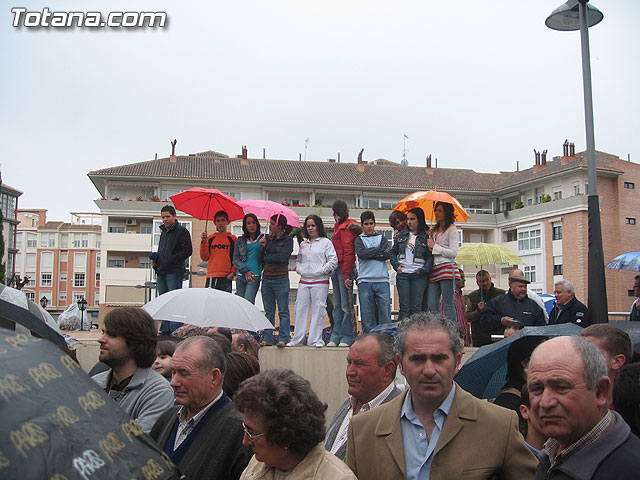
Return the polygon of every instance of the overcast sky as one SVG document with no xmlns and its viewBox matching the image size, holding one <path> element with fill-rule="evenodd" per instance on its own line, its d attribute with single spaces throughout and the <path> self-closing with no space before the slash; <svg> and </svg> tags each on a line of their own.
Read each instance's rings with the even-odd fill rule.
<svg viewBox="0 0 640 480">
<path fill-rule="evenodd" d="M 433 154 L 440 167 L 470 168 L 488 173 L 532 166 L 534 149 L 549 150 L 548 158 L 561 154 L 564 139 L 575 142 L 577 152 L 585 149 L 584 116 L 579 32 L 555 32 L 544 26 L 545 19 L 563 0 L 456 0 L 322 0 L 97 1 L 24 2 L 30 12 L 46 7 L 61 11 L 166 11 L 169 26 L 155 29 L 93 29 L 13 28 L 12 3 L 5 3 L 0 13 L 0 46 L 3 62 L 0 74 L 3 96 L 0 120 L 2 181 L 24 192 L 18 203 L 21 208 L 48 208 L 50 220 L 69 220 L 69 211 L 98 211 L 93 201 L 100 196 L 86 175 L 89 170 L 153 159 L 170 153 L 170 141 L 177 137 L 177 154 L 188 154 L 211 149 L 231 155 L 241 154 L 241 145 L 247 144 L 249 156 L 261 157 L 264 146 L 268 158 L 297 159 L 309 137 L 307 160 L 325 160 L 341 153 L 342 161 L 354 162 L 363 147 L 365 160 L 384 158 L 401 161 L 404 133 L 409 164 L 424 165 L 426 155 Z M 590 29 L 596 148 L 640 163 L 640 2 L 636 0 L 599 0 L 594 4 L 604 12 L 604 21 Z"/>
</svg>

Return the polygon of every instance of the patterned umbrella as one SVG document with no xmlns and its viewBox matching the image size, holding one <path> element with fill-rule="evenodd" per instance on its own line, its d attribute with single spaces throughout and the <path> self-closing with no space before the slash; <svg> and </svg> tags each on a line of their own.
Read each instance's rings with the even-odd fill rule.
<svg viewBox="0 0 640 480">
<path fill-rule="evenodd" d="M 622 269 L 627 270 L 633 271 L 640 272 L 640 252 L 630 252 L 618 256 L 608 263 L 606 267 L 611 269 L 622 270 Z"/>
<path fill-rule="evenodd" d="M 462 265 L 473 265 L 477 266 L 488 265 L 523 265 L 526 263 L 512 251 L 505 247 L 497 245 L 485 243 L 470 243 L 459 246 L 456 262 Z"/>
</svg>

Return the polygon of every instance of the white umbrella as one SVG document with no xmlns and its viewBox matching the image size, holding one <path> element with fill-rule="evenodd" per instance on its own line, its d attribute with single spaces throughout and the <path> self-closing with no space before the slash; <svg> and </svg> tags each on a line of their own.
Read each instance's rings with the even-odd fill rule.
<svg viewBox="0 0 640 480">
<path fill-rule="evenodd" d="M 257 331 L 274 327 L 256 306 L 240 296 L 218 290 L 207 288 L 190 288 L 171 291 L 157 297 L 142 307 L 148 313 L 156 320 L 179 322 L 202 327 L 220 327 L 235 328 L 250 331 Z"/>
</svg>

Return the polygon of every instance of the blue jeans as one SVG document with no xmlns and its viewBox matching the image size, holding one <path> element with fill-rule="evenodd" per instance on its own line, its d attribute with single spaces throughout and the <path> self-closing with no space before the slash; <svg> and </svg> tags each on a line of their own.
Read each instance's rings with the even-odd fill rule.
<svg viewBox="0 0 640 480">
<path fill-rule="evenodd" d="M 442 297 L 444 310 L 447 317 L 457 326 L 457 319 L 454 301 L 454 284 L 455 280 L 440 280 L 442 281 L 430 283 L 427 295 L 428 301 L 428 310 L 432 312 L 440 312 L 439 303 L 441 295 Z"/>
<path fill-rule="evenodd" d="M 399 321 L 413 314 L 422 311 L 422 303 L 424 291 L 428 283 L 428 276 L 422 276 L 415 273 L 404 274 L 403 272 L 396 275 L 396 284 L 398 291 L 400 307 L 399 310 Z"/>
<path fill-rule="evenodd" d="M 236 295 L 240 296 L 251 302 L 253 304 L 255 304 L 255 299 L 259 290 L 261 282 L 261 277 L 254 277 L 254 281 L 252 283 L 248 283 L 245 278 L 243 274 L 238 274 L 236 282 Z"/>
<path fill-rule="evenodd" d="M 170 273 L 166 274 L 157 274 L 156 285 L 157 294 L 161 295 L 170 291 L 180 289 L 182 288 L 183 278 L 183 273 Z M 184 324 L 180 322 L 162 321 L 159 333 L 161 335 L 169 335 L 179 327 Z"/>
<path fill-rule="evenodd" d="M 363 282 L 358 285 L 360 304 L 362 328 L 364 333 L 367 333 L 376 326 L 376 308 L 378 313 L 378 320 L 380 325 L 391 322 L 390 313 L 390 287 L 388 282 Z"/>
<path fill-rule="evenodd" d="M 289 296 L 290 284 L 288 278 L 278 279 L 270 279 L 262 278 L 262 298 L 265 311 L 265 315 L 271 324 L 275 326 L 275 322 L 276 304 L 277 304 L 279 320 L 279 334 L 278 341 L 288 343 L 290 339 L 290 327 Z M 265 329 L 263 332 L 263 340 L 272 345 L 274 342 L 273 333 L 273 329 Z"/>
<path fill-rule="evenodd" d="M 349 293 L 345 284 L 342 268 L 337 268 L 331 275 L 333 290 L 333 316 L 334 324 L 329 342 L 335 342 L 336 344 L 345 343 L 349 345 L 353 344 L 353 329 L 351 321 L 351 311 L 348 297 Z M 351 274 L 351 279 L 353 279 L 355 272 L 355 268 Z"/>
</svg>

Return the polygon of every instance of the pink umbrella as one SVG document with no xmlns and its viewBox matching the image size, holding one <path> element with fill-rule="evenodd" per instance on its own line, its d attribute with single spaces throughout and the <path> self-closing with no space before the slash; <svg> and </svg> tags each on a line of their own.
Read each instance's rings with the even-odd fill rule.
<svg viewBox="0 0 640 480">
<path fill-rule="evenodd" d="M 267 200 L 242 200 L 237 202 L 246 212 L 255 214 L 257 216 L 268 221 L 273 215 L 283 215 L 287 220 L 287 224 L 293 227 L 301 227 L 298 215 L 291 209 L 281 204 Z"/>
</svg>

